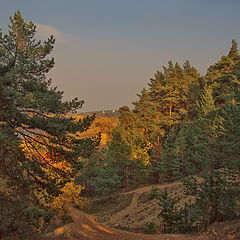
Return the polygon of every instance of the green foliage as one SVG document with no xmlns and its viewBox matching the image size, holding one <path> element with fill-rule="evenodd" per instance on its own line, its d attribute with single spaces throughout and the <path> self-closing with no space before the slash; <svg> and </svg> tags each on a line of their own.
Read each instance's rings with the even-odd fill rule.
<svg viewBox="0 0 240 240">
<path fill-rule="evenodd" d="M 179 212 L 176 206 L 176 203 L 180 200 L 177 198 L 171 198 L 168 193 L 167 190 L 165 190 L 159 195 L 159 199 L 160 211 L 158 216 L 161 220 L 161 221 L 163 228 L 163 232 L 174 232 L 176 226 L 179 220 Z"/>
<path fill-rule="evenodd" d="M 215 105 L 214 107 L 215 101 L 213 97 L 213 91 L 211 86 L 205 86 L 202 90 L 201 95 L 200 93 L 199 101 L 197 101 L 197 111 L 198 109 L 199 116 L 204 117 L 208 115 L 211 111 L 215 110 Z"/>
<path fill-rule="evenodd" d="M 240 133 L 239 123 L 240 119 L 239 120 L 240 113 L 240 107 L 239 103 L 237 104 L 224 106 L 221 110 L 222 121 L 221 122 L 217 127 L 217 131 L 219 132 L 218 137 L 216 140 L 215 147 L 216 150 L 214 154 L 215 159 L 220 163 L 220 167 L 226 167 L 235 171 L 240 171 L 239 149 L 240 137 L 239 139 Z"/>
<path fill-rule="evenodd" d="M 197 104 L 191 101 L 190 97 L 197 99 L 196 94 L 190 93 L 190 90 L 199 88 L 199 83 L 198 79 L 200 75 L 194 67 L 187 60 L 182 67 L 177 63 L 175 65 L 170 61 L 167 67 L 164 67 L 162 72 L 157 71 L 154 77 L 150 81 L 148 90 L 144 89 L 137 95 L 139 99 L 133 102 L 134 108 L 132 112 L 127 106 L 120 108 L 119 126 L 116 131 L 121 132 L 122 143 L 127 145 L 130 150 L 128 163 L 138 169 L 145 169 L 149 173 L 145 174 L 146 178 L 150 177 L 149 181 L 155 183 L 164 177 L 170 178 L 174 175 L 178 173 L 180 168 L 183 168 L 177 159 L 173 155 L 170 162 L 167 156 L 172 155 L 173 151 L 162 153 L 163 144 L 166 139 L 171 144 L 171 138 L 168 134 L 174 126 L 178 125 L 182 121 L 190 115 L 189 109 Z"/>
<path fill-rule="evenodd" d="M 188 178 L 184 181 L 185 191 L 187 195 L 194 196 L 196 200 L 193 205 L 194 208 L 197 209 L 199 217 L 199 228 L 206 228 L 211 224 L 217 221 L 224 221 L 231 220 L 235 218 L 239 215 L 239 211 L 237 203 L 240 193 L 238 185 L 240 184 L 236 180 L 236 175 L 226 170 L 220 169 L 222 170 L 213 170 L 205 174 L 202 179 L 197 179 L 193 177 Z"/>
<path fill-rule="evenodd" d="M 159 199 L 160 211 L 158 217 L 160 219 L 162 226 L 162 231 L 166 233 L 188 233 L 193 232 L 198 230 L 199 226 L 199 215 L 198 210 L 193 203 L 191 203 L 185 202 L 183 206 L 178 206 L 179 198 L 170 196 L 166 189 L 165 191 L 161 192 L 161 193 L 158 198 Z"/>
<path fill-rule="evenodd" d="M 209 69 L 207 76 L 208 82 L 203 88 L 196 104 L 198 112 L 198 118 L 180 125 L 177 129 L 172 129 L 167 136 L 163 146 L 163 156 L 158 166 L 162 166 L 161 170 L 168 178 L 170 173 L 173 180 L 174 175 L 181 176 L 195 174 L 200 172 L 202 175 L 202 179 L 196 179 L 192 177 L 185 184 L 186 189 L 188 189 L 187 194 L 196 200 L 182 209 L 182 214 L 181 221 L 176 226 L 175 231 L 181 231 L 182 227 L 187 231 L 204 229 L 216 221 L 226 221 L 239 217 L 239 210 L 237 206 L 239 199 L 239 180 L 235 180 L 239 177 L 239 156 L 237 147 L 239 142 L 239 131 L 237 122 L 239 122 L 239 79 L 236 66 L 239 60 L 236 56 L 237 52 L 235 48 L 235 57 L 234 61 L 228 56 Z M 173 207 L 171 210 L 174 216 L 169 215 L 173 221 L 175 217 L 179 217 Z M 183 162 L 181 159 L 185 161 L 184 168 L 188 170 L 186 175 L 181 167 Z M 190 213 L 194 217 L 189 219 L 186 218 Z M 232 65 L 228 65 L 227 60 L 232 61 Z M 174 224 L 169 221 L 169 225 Z"/>
<path fill-rule="evenodd" d="M 149 92 L 144 88 L 141 92 L 141 94 L 137 94 L 140 100 L 133 102 L 134 108 L 133 113 L 135 113 L 138 118 L 137 124 L 137 128 L 142 130 L 141 131 L 142 135 L 146 136 L 144 137 L 150 139 L 161 133 L 161 132 L 158 125 L 158 107 L 156 103 L 152 101 L 152 99 Z"/>
<path fill-rule="evenodd" d="M 200 75 L 195 68 L 190 65 L 189 61 L 186 61 L 182 68 L 177 62 L 174 66 L 170 60 L 167 67 L 164 67 L 164 72 L 159 72 L 159 71 L 155 74 L 155 78 L 151 79 L 149 85 L 149 95 L 151 96 L 151 100 L 157 107 L 158 122 L 158 126 L 164 130 L 164 131 L 168 131 L 172 126 L 188 116 L 189 110 L 194 103 L 189 98 L 193 98 L 193 93 L 194 92 L 190 93 L 190 89 L 199 84 L 198 79 Z"/>
<path fill-rule="evenodd" d="M 0 216 L 6 220 L 0 234 L 21 234 L 22 224 L 26 222 L 25 232 L 34 231 L 42 225 L 39 221 L 44 218 L 44 212 L 48 210 L 36 196 L 36 190 L 47 193 L 45 197 L 50 199 L 56 197 L 67 182 L 71 181 L 80 163 L 80 157 L 88 157 L 98 144 L 98 139 L 84 139 L 76 137 L 76 133 L 80 133 L 88 129 L 94 119 L 94 116 L 78 120 L 65 115 L 74 112 L 82 106 L 83 102 L 76 98 L 70 101 L 62 101 L 63 92 L 51 86 L 51 80 L 46 79 L 46 75 L 54 65 L 54 59 L 47 59 L 53 48 L 55 40 L 51 35 L 46 41 L 42 42 L 35 39 L 36 27 L 32 22 L 25 22 L 20 12 L 16 12 L 11 18 L 7 34 L 0 32 L 0 167 L 0 174 L 3 179 L 7 178 L 10 186 L 16 187 L 15 198 L 9 208 L 9 212 L 5 214 L 5 208 L 1 208 Z M 7 199 L 1 198 L 1 206 L 5 205 Z M 64 162 L 66 167 L 57 167 Z"/>
<path fill-rule="evenodd" d="M 158 234 L 160 232 L 159 227 L 155 222 L 149 222 L 145 224 L 144 228 L 144 232 L 147 234 Z"/>
<path fill-rule="evenodd" d="M 17 186 L 13 186 L 10 180 L 6 178 L 0 177 L 1 186 L 0 187 L 0 232 L 0 236 L 18 237 L 21 236 L 25 237 L 31 234 L 47 230 L 51 219 L 53 216 L 53 211 L 52 211 L 34 203 L 31 198 L 27 195 L 23 195 L 25 191 Z"/>
<path fill-rule="evenodd" d="M 89 159 L 85 159 L 85 162 L 82 171 L 80 171 L 77 180 L 78 183 L 85 186 L 84 193 L 88 196 L 103 195 L 107 195 L 116 192 L 122 185 L 122 176 L 120 175 L 120 171 L 119 166 L 114 163 L 112 159 L 105 150 L 100 150 L 92 154 L 93 155 Z"/>
<path fill-rule="evenodd" d="M 130 163 L 134 152 L 143 152 L 147 142 L 151 142 L 151 147 L 146 151 L 149 161 L 146 170 L 155 182 L 181 179 L 188 176 L 193 180 L 188 182 L 192 192 L 188 193 L 194 201 L 185 203 L 183 207 L 177 207 L 178 199 L 170 197 L 166 191 L 159 196 L 156 191 L 152 189 L 151 198 L 159 197 L 161 209 L 160 216 L 164 227 L 163 232 L 189 232 L 203 229 L 213 222 L 230 220 L 238 217 L 237 201 L 239 201 L 239 190 L 236 185 L 240 180 L 231 180 L 233 176 L 239 175 L 239 141 L 240 131 L 239 127 L 240 105 L 240 72 L 239 65 L 240 59 L 236 41 L 232 41 L 232 46 L 227 56 L 223 56 L 217 63 L 209 67 L 207 74 L 201 77 L 196 69 L 192 67 L 188 61 L 182 67 L 178 64 L 174 64 L 170 61 L 167 67 L 164 67 L 162 72 L 158 71 L 150 81 L 148 89 L 143 89 L 138 100 L 133 103 L 134 107 L 132 111 L 126 107 L 120 108 L 120 123 L 118 128 L 122 141 L 118 143 L 129 147 L 130 153 L 126 163 Z M 202 181 L 195 181 L 193 176 L 202 176 Z M 117 150 L 114 159 L 118 156 Z M 143 155 L 137 155 L 144 159 Z"/>
<path fill-rule="evenodd" d="M 159 192 L 157 187 L 153 186 L 150 191 L 149 197 L 150 199 L 151 200 L 159 198 Z"/>
<path fill-rule="evenodd" d="M 178 147 L 176 146 L 178 138 L 177 137 L 176 129 L 172 128 L 166 137 L 164 142 L 163 149 L 162 157 L 161 158 L 157 165 L 157 169 L 160 173 L 162 178 L 170 180 L 176 179 L 179 175 L 180 169 L 180 163 L 178 160 Z"/>
<path fill-rule="evenodd" d="M 117 191 L 121 186 L 121 177 L 119 173 L 119 167 L 115 165 L 111 158 L 107 157 L 107 158 L 102 160 L 102 161 L 97 163 L 97 164 L 94 168 L 94 172 L 93 176 L 89 179 L 90 183 L 90 185 L 94 187 L 95 191 L 98 195 L 108 195 L 112 193 Z"/>
<path fill-rule="evenodd" d="M 109 144 L 107 150 L 107 155 L 111 158 L 115 165 L 119 167 L 119 175 L 122 180 L 122 186 L 125 187 L 132 186 L 142 181 L 146 168 L 149 163 L 149 158 L 148 151 L 151 145 L 151 144 L 144 136 L 141 132 L 141 126 L 139 130 L 138 125 L 139 120 L 137 116 L 128 109 L 122 108 L 120 112 L 120 119 L 121 125 L 115 128 L 113 132 L 112 140 Z"/>
<path fill-rule="evenodd" d="M 188 123 L 182 124 L 178 127 L 172 128 L 169 133 L 166 137 L 162 149 L 163 149 L 162 156 L 157 165 L 157 168 L 163 178 L 170 180 L 180 179 L 182 177 L 197 173 L 202 172 L 206 165 L 210 156 L 211 148 L 209 141 L 213 137 L 215 132 L 213 128 L 213 122 L 205 118 L 200 118 Z"/>
</svg>

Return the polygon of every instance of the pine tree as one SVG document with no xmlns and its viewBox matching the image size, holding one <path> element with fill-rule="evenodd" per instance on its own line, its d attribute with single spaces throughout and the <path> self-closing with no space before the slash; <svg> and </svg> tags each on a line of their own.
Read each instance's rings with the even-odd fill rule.
<svg viewBox="0 0 240 240">
<path fill-rule="evenodd" d="M 161 157 L 157 166 L 158 171 L 166 178 L 171 180 L 200 172 L 203 170 L 206 164 L 209 157 L 209 139 L 213 138 L 214 132 L 214 125 L 216 122 L 215 118 L 217 113 L 215 110 L 214 101 L 212 94 L 212 90 L 210 87 L 206 88 L 202 90 L 202 94 L 199 98 L 200 100 L 196 103 L 198 115 L 198 119 L 190 121 L 186 121 L 172 128 L 167 135 L 164 140 Z"/>
<path fill-rule="evenodd" d="M 214 88 L 217 87 L 221 87 L 217 85 L 214 81 L 226 75 L 231 74 L 232 74 L 237 71 L 240 59 L 240 54 L 239 56 L 237 43 L 234 39 L 232 42 L 232 45 L 227 56 L 222 56 L 220 60 L 216 63 L 212 65 L 209 67 L 206 76 L 207 83 L 214 84 Z"/>
<path fill-rule="evenodd" d="M 112 140 L 109 144 L 106 152 L 109 160 L 112 162 L 112 165 L 115 165 L 118 170 L 118 175 L 121 180 L 121 183 L 122 187 L 127 188 L 129 185 L 134 183 L 134 179 L 131 179 L 132 173 L 133 175 L 132 170 L 134 167 L 134 163 L 131 159 L 131 148 L 126 142 L 123 135 L 124 131 L 121 127 L 117 127 L 113 132 L 113 136 Z"/>
<path fill-rule="evenodd" d="M 110 143 L 107 151 L 111 156 L 111 158 L 116 165 L 120 166 L 120 169 L 122 169 L 120 176 L 124 176 L 123 186 L 127 187 L 134 184 L 138 184 L 143 181 L 143 174 L 150 163 L 149 160 L 150 159 L 149 152 L 150 148 L 151 150 L 152 145 L 149 139 L 150 138 L 146 132 L 150 132 L 149 126 L 143 124 L 144 119 L 140 116 L 132 111 L 126 106 L 120 108 L 119 113 L 120 113 L 119 120 L 119 126 L 114 129 L 112 141 Z M 123 155 L 122 150 L 125 150 Z"/>
<path fill-rule="evenodd" d="M 180 175 L 180 163 L 178 160 L 178 153 L 176 152 L 177 144 L 177 137 L 178 129 L 176 128 L 172 128 L 167 135 L 164 140 L 164 144 L 163 144 L 161 157 L 156 165 L 156 168 L 159 173 L 160 177 L 160 179 L 169 181 L 177 179 Z"/>
<path fill-rule="evenodd" d="M 204 81 L 197 69 L 192 66 L 188 60 L 183 64 L 184 76 L 185 80 L 184 80 L 186 87 L 184 87 L 184 93 L 186 96 L 186 100 L 183 104 L 183 108 L 185 108 L 187 113 L 187 119 L 195 119 L 197 114 L 196 111 L 196 103 L 199 99 L 200 94 L 202 89 L 204 85 Z"/>
<path fill-rule="evenodd" d="M 221 117 L 221 121 L 216 127 L 218 128 L 215 130 L 219 132 L 218 136 L 216 140 L 216 144 L 215 149 L 216 149 L 214 157 L 219 163 L 220 167 L 230 169 L 236 172 L 240 170 L 239 149 L 239 145 L 240 141 L 239 136 L 240 132 L 239 125 L 239 118 L 240 108 L 239 103 L 237 100 L 236 103 L 232 104 L 231 103 L 221 107 L 220 111 Z"/>
<path fill-rule="evenodd" d="M 157 106 L 158 125 L 166 131 L 164 132 L 168 132 L 173 125 L 177 124 L 184 119 L 188 117 L 195 105 L 196 100 L 199 93 L 200 83 L 198 80 L 200 75 L 196 69 L 192 65 L 187 60 L 182 67 L 177 63 L 175 65 L 170 61 L 167 67 L 163 67 L 163 72 L 157 71 L 154 78 L 150 79 L 149 88 L 149 94 L 153 103 Z"/>
<path fill-rule="evenodd" d="M 77 182 L 81 185 L 85 186 L 84 192 L 86 196 L 107 195 L 117 191 L 122 185 L 122 178 L 123 178 L 120 164 L 116 164 L 116 159 L 112 159 L 111 154 L 105 149 L 101 149 L 92 154 L 90 158 L 86 159 L 83 169 L 79 174 L 77 178 Z"/>
<path fill-rule="evenodd" d="M 159 219 L 160 217 L 163 227 L 163 232 L 168 233 L 174 232 L 176 228 L 176 224 L 178 223 L 180 215 L 179 216 L 179 212 L 176 206 L 176 203 L 180 200 L 177 198 L 171 198 L 169 195 L 169 194 L 166 189 L 159 195 L 159 199 L 160 211 L 158 217 Z"/>
<path fill-rule="evenodd" d="M 197 212 L 198 217 L 196 218 L 199 226 L 197 227 L 200 229 L 204 229 L 213 223 L 217 221 L 226 221 L 231 220 L 237 217 L 238 213 L 238 209 L 237 204 L 239 197 L 239 189 L 238 184 L 234 178 L 228 170 L 218 169 L 209 168 L 207 172 L 203 175 L 201 179 L 196 178 L 192 176 L 184 181 L 185 193 L 195 198 L 195 203 L 190 207 Z"/>
<path fill-rule="evenodd" d="M 163 118 L 164 124 L 169 124 L 169 127 L 174 124 L 178 122 L 180 118 L 179 111 L 181 96 L 181 91 L 180 87 L 182 78 L 183 77 L 183 73 L 182 69 L 178 63 L 175 64 L 175 67 L 171 61 L 168 63 L 168 67 L 164 67 L 164 73 L 166 77 L 167 81 L 167 83 L 165 87 L 165 94 L 161 100 L 161 108 L 166 108 L 166 111 L 164 115 L 164 120 Z"/>
<path fill-rule="evenodd" d="M 9 30 L 7 34 L 0 33 L 0 173 L 2 177 L 7 179 L 10 187 L 16 187 L 16 201 L 22 209 L 18 209 L 19 215 L 13 208 L 11 214 L 16 217 L 22 214 L 27 217 L 27 207 L 23 207 L 22 197 L 30 208 L 33 206 L 42 208 L 40 201 L 36 196 L 36 191 L 43 192 L 47 192 L 48 198 L 59 195 L 64 186 L 73 176 L 74 171 L 78 170 L 80 165 L 79 160 L 81 156 L 85 157 L 89 156 L 98 143 L 93 139 L 85 139 L 77 138 L 75 134 L 80 133 L 88 129 L 95 116 L 77 120 L 71 117 L 66 117 L 66 114 L 74 112 L 84 104 L 76 98 L 71 101 L 62 102 L 63 92 L 51 86 L 51 80 L 46 79 L 46 75 L 54 65 L 54 59 L 47 59 L 53 48 L 55 40 L 51 35 L 46 41 L 42 42 L 35 39 L 36 27 L 32 22 L 26 23 L 22 17 L 20 12 L 16 12 L 10 19 Z M 12 222 L 11 228 L 13 233 L 20 230 L 21 226 L 18 227 L 16 222 Z M 61 162 L 67 162 L 70 167 L 64 169 L 55 165 Z M 0 215 L 4 216 L 3 208 Z M 51 155 L 51 161 L 48 159 Z"/>
<path fill-rule="evenodd" d="M 215 110 L 215 101 L 213 97 L 213 91 L 211 86 L 207 86 L 207 84 L 202 90 L 202 92 L 199 98 L 199 102 L 198 100 L 196 104 L 197 106 L 197 110 L 199 114 L 200 117 L 204 117 L 208 115 L 211 112 Z"/>
<path fill-rule="evenodd" d="M 236 63 L 238 63 L 240 59 L 238 47 L 238 42 L 237 44 L 236 40 L 232 40 L 232 45 L 229 51 L 228 56 L 228 57 L 234 61 Z"/>
<path fill-rule="evenodd" d="M 138 116 L 139 122 L 139 128 L 141 128 L 143 132 L 142 132 L 144 136 L 148 138 L 150 140 L 154 137 L 155 137 L 161 134 L 161 130 L 159 129 L 158 122 L 159 122 L 158 109 L 157 103 L 153 102 L 150 95 L 148 91 L 144 88 L 141 92 L 141 94 L 136 94 L 139 98 L 139 100 L 133 102 L 134 108 L 133 112 Z"/>
<path fill-rule="evenodd" d="M 239 89 L 238 85 L 231 82 L 232 76 L 236 77 L 236 84 L 238 80 L 238 74 L 234 74 L 234 70 L 223 77 L 231 79 L 226 79 L 231 85 L 225 87 L 225 92 L 214 96 L 212 89 L 215 85 L 206 85 L 198 103 L 199 113 L 199 119 L 195 121 L 195 127 L 200 123 L 205 124 L 200 126 L 200 132 L 196 132 L 195 137 L 203 147 L 194 150 L 198 156 L 202 156 L 202 167 L 200 180 L 192 176 L 185 184 L 188 193 L 197 199 L 193 206 L 198 211 L 200 222 L 200 228 L 205 228 L 217 221 L 225 221 L 236 218 L 238 213 L 237 206 L 237 202 L 239 199 L 239 189 L 238 185 L 239 171 L 239 162 L 237 146 L 239 145 L 239 131 L 237 122 L 239 121 L 239 106 L 238 97 Z M 219 105 L 219 95 L 222 99 L 222 104 Z M 234 98 L 235 102 L 227 100 Z M 189 147 L 186 152 L 189 152 Z"/>
<path fill-rule="evenodd" d="M 148 134 L 149 134 L 152 126 L 148 127 L 147 122 L 145 126 L 144 123 L 144 118 L 139 117 L 139 116 L 128 108 L 127 107 L 124 107 L 120 108 L 120 114 L 119 118 L 120 122 L 119 127 L 123 141 L 130 147 L 131 154 L 130 158 L 138 162 L 142 165 L 148 165 L 149 161 L 149 156 L 148 151 L 151 147 L 151 137 L 146 134 L 148 130 Z"/>
</svg>

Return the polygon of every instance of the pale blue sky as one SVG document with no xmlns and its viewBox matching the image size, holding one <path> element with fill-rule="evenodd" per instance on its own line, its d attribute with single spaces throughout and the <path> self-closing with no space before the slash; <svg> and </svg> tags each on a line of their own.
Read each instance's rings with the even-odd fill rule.
<svg viewBox="0 0 240 240">
<path fill-rule="evenodd" d="M 56 46 L 53 54 L 56 60 L 56 65 L 50 74 L 53 79 L 53 83 L 65 92 L 65 100 L 76 96 L 86 102 L 82 110 L 87 111 L 107 109 L 117 109 L 123 105 L 129 105 L 136 98 L 136 94 L 144 87 L 157 70 L 161 70 L 161 65 L 166 65 L 169 60 L 177 61 L 182 63 L 187 59 L 204 74 L 209 65 L 215 62 L 228 51 L 232 39 L 240 40 L 240 30 L 239 26 L 240 18 L 240 0 L 234 0 L 40 0 L 1 0 L 0 17 L 0 25 L 3 29 L 9 22 L 9 18 L 16 10 L 20 10 L 24 18 L 38 24 L 39 36 L 44 38 L 52 33 L 56 38 Z"/>
</svg>

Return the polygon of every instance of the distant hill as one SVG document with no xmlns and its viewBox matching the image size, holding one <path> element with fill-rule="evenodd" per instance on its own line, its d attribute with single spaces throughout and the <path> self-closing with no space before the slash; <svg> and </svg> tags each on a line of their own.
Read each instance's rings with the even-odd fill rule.
<svg viewBox="0 0 240 240">
<path fill-rule="evenodd" d="M 100 111 L 83 112 L 80 112 L 74 115 L 80 115 L 85 117 L 86 116 L 96 114 L 96 117 L 118 117 L 119 115 L 119 111 L 117 110 L 102 110 Z"/>
<path fill-rule="evenodd" d="M 91 115 L 90 116 L 94 114 L 96 115 L 96 117 L 91 126 L 85 131 L 79 135 L 83 138 L 87 138 L 97 136 L 100 132 L 101 134 L 101 138 L 100 147 L 105 147 L 108 141 L 110 141 L 112 136 L 112 130 L 117 126 L 119 113 L 118 111 L 110 110 L 106 110 L 104 111 L 84 112 L 77 113 L 69 116 L 74 117 L 76 119 L 81 119 L 89 115 Z"/>
</svg>

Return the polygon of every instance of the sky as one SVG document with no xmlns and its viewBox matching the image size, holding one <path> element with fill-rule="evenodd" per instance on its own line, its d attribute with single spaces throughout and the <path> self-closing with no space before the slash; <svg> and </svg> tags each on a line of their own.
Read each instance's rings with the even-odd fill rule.
<svg viewBox="0 0 240 240">
<path fill-rule="evenodd" d="M 206 71 L 208 66 L 219 60 L 222 55 L 226 55 L 231 45 L 231 40 L 234 39 L 240 42 L 240 30 L 239 26 L 240 18 L 240 0 L 234 0 L 40 0 L 0 0 L 1 5 L 0 12 L 0 28 L 4 31 L 9 23 L 9 16 L 13 15 L 15 11 L 20 10 L 25 20 L 34 22 L 37 26 L 37 38 L 45 39 L 52 34 L 57 38 L 53 54 L 56 64 L 49 74 L 53 81 L 53 85 L 64 91 L 64 99 L 69 100 L 76 97 L 86 102 L 80 111 L 91 111 L 117 109 L 125 104 L 131 107 L 131 102 L 137 99 L 136 94 L 142 90 L 158 70 L 162 71 L 162 66 L 166 66 L 169 60 L 182 64 L 188 59 L 203 75 Z"/>
</svg>

